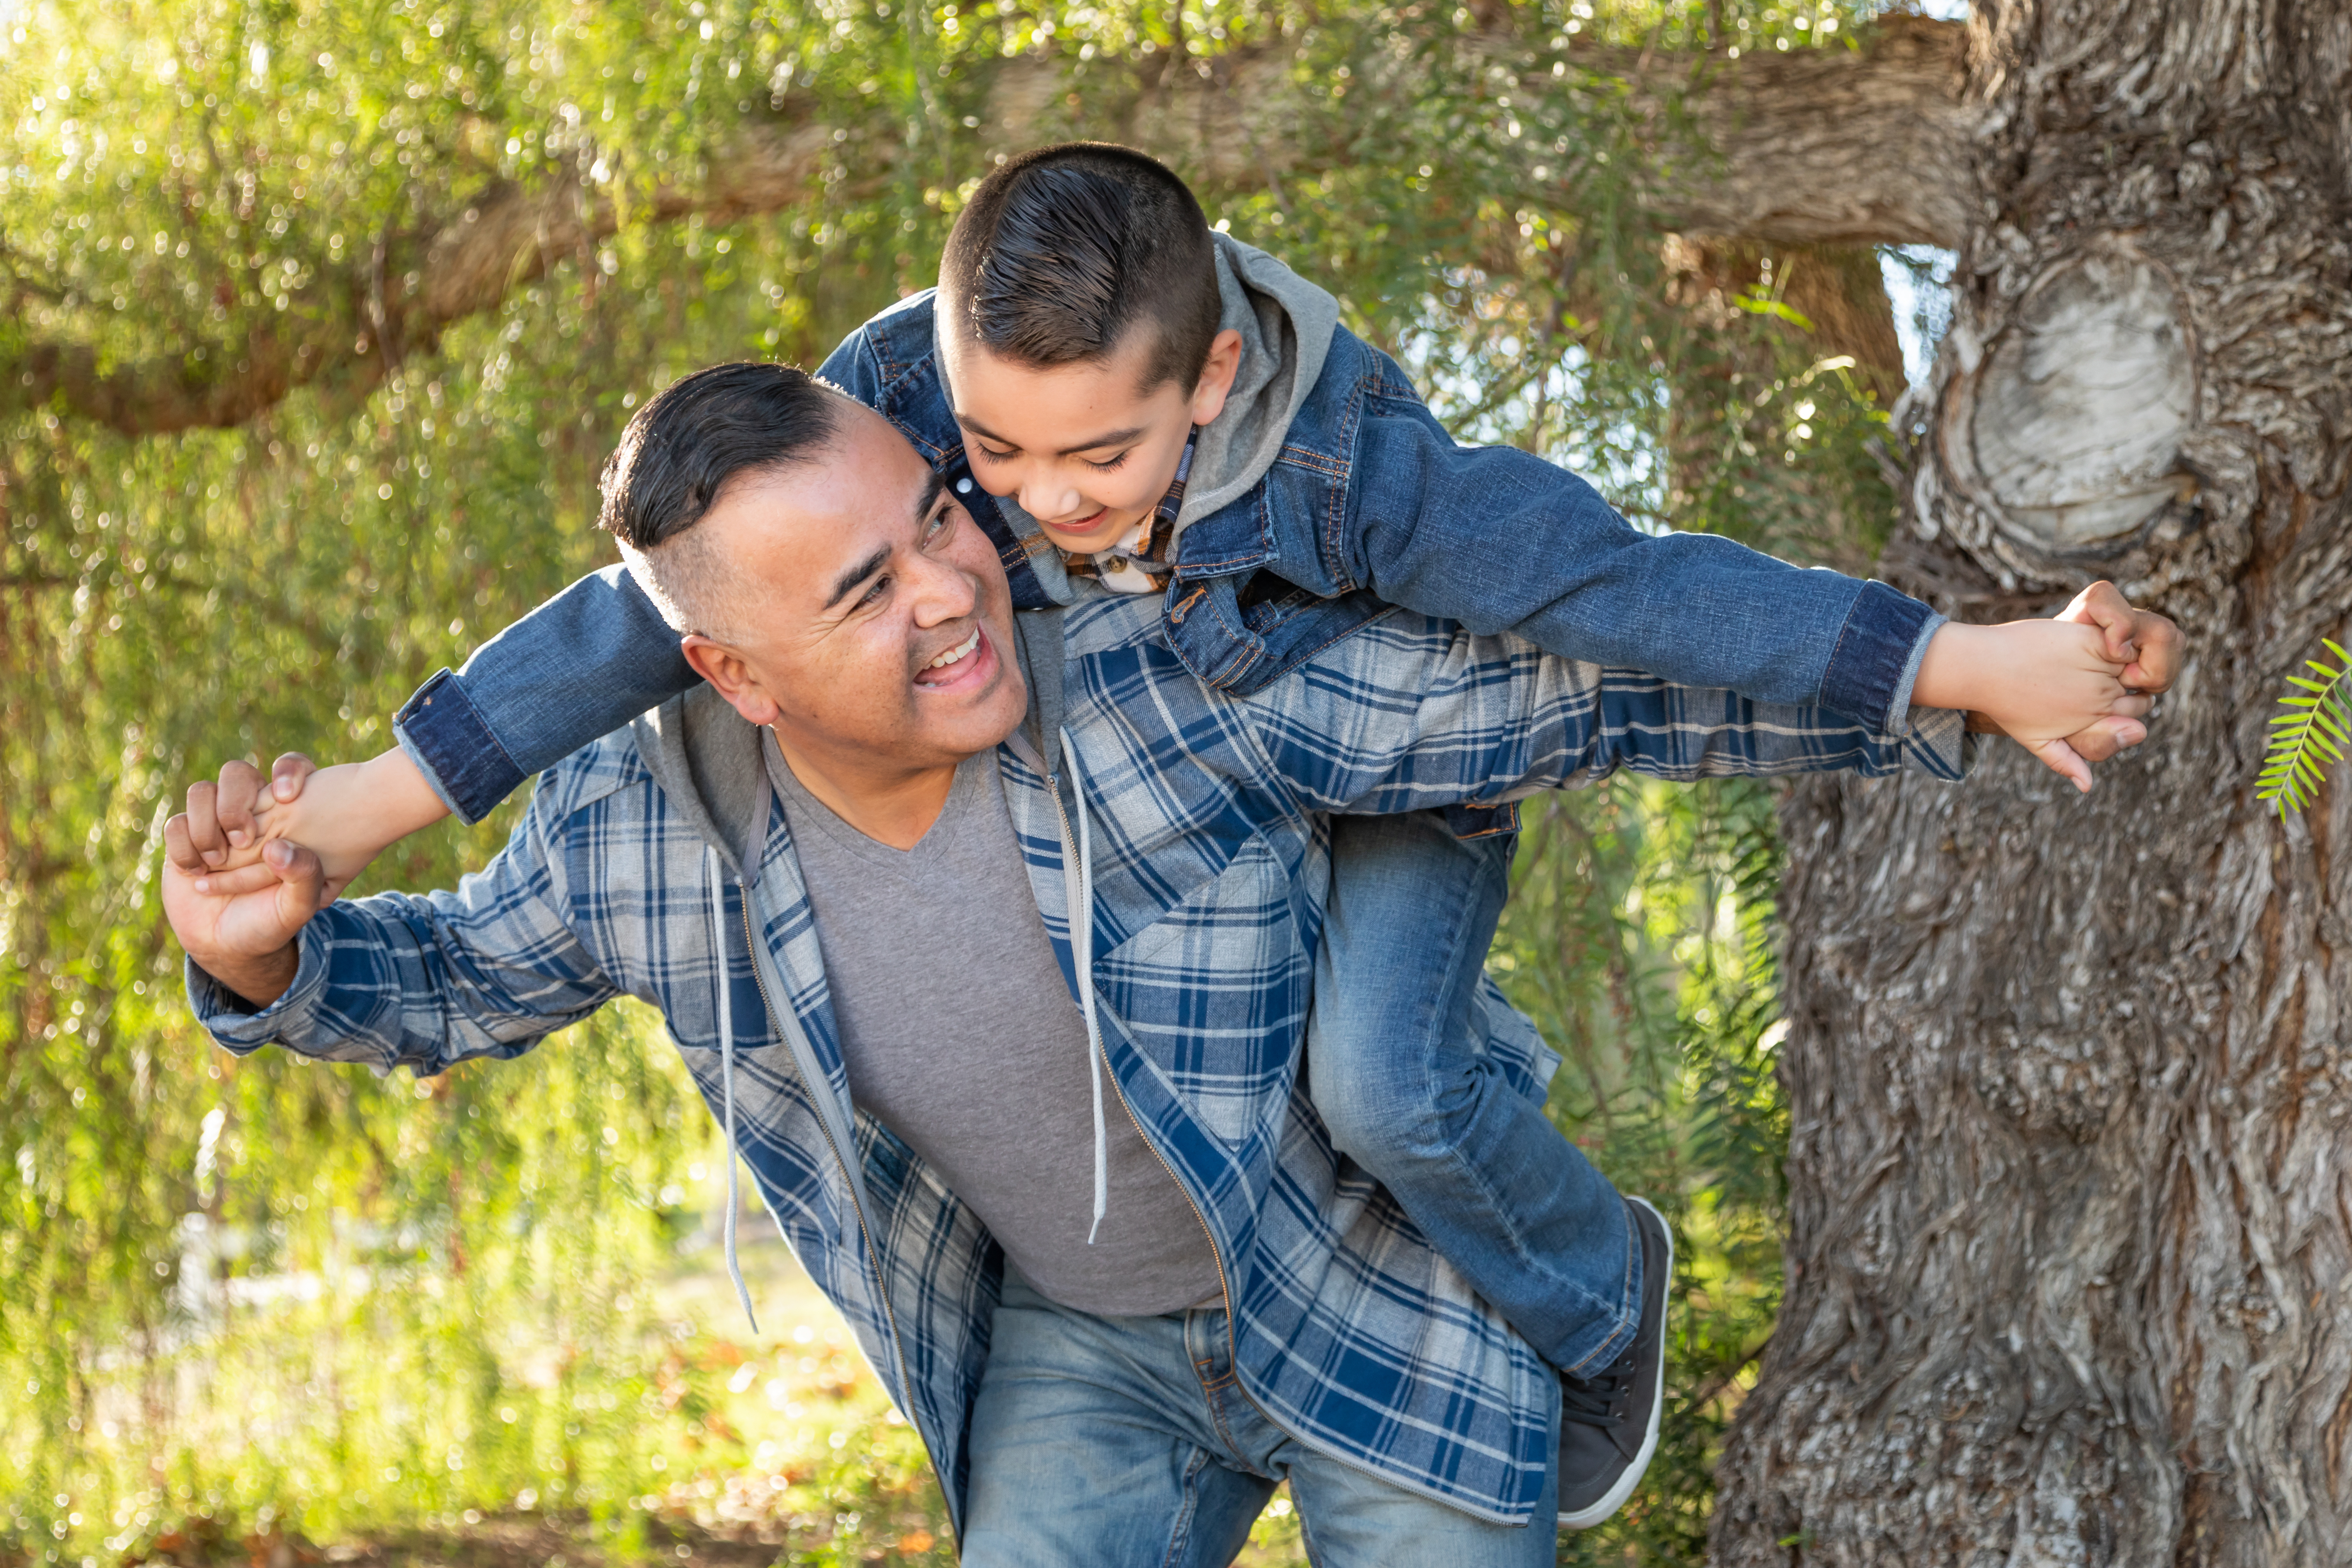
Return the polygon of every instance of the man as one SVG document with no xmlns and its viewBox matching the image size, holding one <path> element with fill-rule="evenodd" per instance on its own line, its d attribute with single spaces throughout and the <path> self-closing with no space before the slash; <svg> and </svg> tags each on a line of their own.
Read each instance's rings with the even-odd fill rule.
<svg viewBox="0 0 2352 1568">
<path fill-rule="evenodd" d="M 634 419 L 607 477 L 606 515 L 709 685 L 551 770 L 507 850 L 455 892 L 321 908 L 318 862 L 279 839 L 262 867 L 204 871 L 186 819 L 173 822 L 165 908 L 191 957 L 191 1001 L 222 1043 L 434 1071 L 468 1055 L 511 1056 L 622 993 L 656 1004 L 805 1267 L 844 1315 L 932 1454 L 970 1563 L 1226 1563 L 1276 1482 L 1288 1479 L 1318 1562 L 1550 1563 L 1559 1382 L 1370 1182 L 1337 1156 L 1299 1079 L 1299 1053 L 1328 875 L 1328 815 L 1503 799 L 1633 765 L 1667 776 L 1910 765 L 1958 776 L 1959 716 L 1920 712 L 1899 743 L 1816 709 L 1772 708 L 1559 659 L 1401 614 L 1359 632 L 1247 700 L 1208 694 L 1158 639 L 1155 601 L 1115 598 L 1015 621 L 998 555 L 915 450 L 877 416 L 793 371 L 725 365 L 677 383 Z M 1489 985 L 1476 996 L 1494 1054 L 1525 1092 L 1538 1094 L 1549 1056 Z M 1596 1215 L 1621 1202 L 1580 1160 L 1570 1173 Z M 2090 663 L 2052 677 L 2111 705 Z M 1629 1255 L 1614 1287 L 1631 1297 L 1640 1272 Z"/>
</svg>

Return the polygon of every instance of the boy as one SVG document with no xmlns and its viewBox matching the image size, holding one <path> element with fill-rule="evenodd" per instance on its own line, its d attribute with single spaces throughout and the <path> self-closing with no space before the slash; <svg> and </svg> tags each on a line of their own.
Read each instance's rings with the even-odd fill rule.
<svg viewBox="0 0 2352 1568">
<path fill-rule="evenodd" d="M 1121 148 L 1080 144 L 1042 149 L 999 167 L 955 221 L 938 289 L 885 311 L 837 350 L 822 373 L 890 419 L 990 532 L 1023 608 L 1099 592 L 1160 595 L 1166 644 L 1209 689 L 1244 696 L 1395 605 L 1524 637 L 1552 652 L 1777 702 L 1817 702 L 1899 735 L 1912 704 L 1976 710 L 2087 789 L 2083 755 L 2137 742 L 2147 689 L 2168 678 L 2169 625 L 2134 616 L 2109 589 L 2069 612 L 2102 626 L 1957 626 L 1885 586 L 1787 566 L 1716 537 L 1637 533 L 1573 477 L 1522 452 L 1455 447 L 1391 362 L 1339 326 L 1337 302 L 1269 258 L 1211 231 L 1189 190 L 1154 161 Z M 1332 1141 L 1390 1189 L 1424 1233 L 1457 1238 L 1447 1258 L 1562 1374 L 1559 1523 L 1596 1524 L 1630 1496 L 1655 1445 L 1670 1240 L 1648 1205 L 1622 1202 L 1475 1046 L 1481 966 L 1507 886 L 1516 817 L 1506 804 L 1386 820 L 1339 820 L 1307 1062 Z M 526 776 L 696 682 L 674 632 L 632 575 L 612 571 L 586 579 L 478 652 L 462 675 L 436 675 L 400 713 L 401 752 L 311 782 L 296 837 L 345 879 L 378 847 L 452 808 L 474 821 Z"/>
</svg>

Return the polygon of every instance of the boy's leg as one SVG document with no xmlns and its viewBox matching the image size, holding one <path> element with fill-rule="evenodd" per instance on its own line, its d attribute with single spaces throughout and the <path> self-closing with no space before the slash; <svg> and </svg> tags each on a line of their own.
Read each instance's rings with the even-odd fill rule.
<svg viewBox="0 0 2352 1568">
<path fill-rule="evenodd" d="M 974 1404 L 969 1450 L 972 1456 L 961 1563 L 968 1568 L 1095 1568 L 1107 1564 L 1223 1568 L 1238 1553 L 1276 1482 L 1234 1467 L 1186 1348 L 1187 1313 L 1153 1318 L 1108 1318 L 1067 1310 L 1046 1300 L 1008 1269 L 983 1378 Z"/>
<path fill-rule="evenodd" d="M 1596 1372 L 1621 1353 L 1641 1317 L 1639 1259 L 1622 1197 L 1485 1052 L 1475 1000 L 1485 961 L 1506 898 L 1515 835 L 1460 840 L 1436 813 L 1334 819 L 1329 905 L 1315 984 L 1307 1061 L 1312 1097 L 1338 1147 L 1389 1188 L 1424 1235 L 1544 1357 L 1569 1373 Z"/>
<path fill-rule="evenodd" d="M 1559 1471 L 1560 1524 L 1582 1529 L 1609 1517 L 1638 1484 L 1655 1447 L 1662 1394 L 1664 1309 L 1672 1251 L 1664 1229 L 1644 1205 L 1638 1231 L 1632 1208 L 1488 1056 L 1477 1001 L 1485 960 L 1506 896 L 1514 835 L 1462 841 L 1436 814 L 1335 819 L 1331 892 L 1307 1050 L 1309 1088 L 1337 1146 L 1382 1183 L 1438 1249 L 1564 1377 Z"/>
</svg>

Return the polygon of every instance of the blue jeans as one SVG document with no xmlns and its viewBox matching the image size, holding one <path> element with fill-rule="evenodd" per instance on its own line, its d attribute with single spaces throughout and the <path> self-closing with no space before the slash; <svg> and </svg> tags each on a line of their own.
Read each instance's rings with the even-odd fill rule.
<svg viewBox="0 0 2352 1568">
<path fill-rule="evenodd" d="M 1334 818 L 1330 900 L 1315 984 L 1307 1058 L 1311 1094 L 1337 1148 L 1388 1187 L 1423 1235 L 1445 1237 L 1444 1256 L 1542 1356 L 1568 1372 L 1592 1371 L 1612 1361 L 1639 1323 L 1640 1259 L 1620 1195 L 1533 1101 L 1506 1079 L 1482 1048 L 1476 1005 L 1484 963 L 1506 898 L 1516 833 L 1461 840 L 1436 812 L 1395 816 Z"/>
<path fill-rule="evenodd" d="M 1515 1527 L 1481 1521 L 1313 1450 L 1276 1427 L 1240 1392 L 1230 1363 L 1226 1314 L 1221 1305 L 1157 1317 L 1108 1318 L 1059 1308 L 1008 1269 L 971 1425 L 962 1568 L 1222 1568 L 1232 1562 L 1278 1482 L 1287 1479 L 1315 1568 L 1386 1568 L 1411 1563 L 1457 1568 L 1518 1568 L 1555 1562 L 1557 1477 L 1538 1502 L 1534 1525 Z"/>
</svg>

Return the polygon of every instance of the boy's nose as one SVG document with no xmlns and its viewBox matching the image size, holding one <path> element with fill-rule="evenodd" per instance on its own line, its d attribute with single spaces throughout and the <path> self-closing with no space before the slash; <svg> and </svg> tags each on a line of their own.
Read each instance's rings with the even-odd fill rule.
<svg viewBox="0 0 2352 1568">
<path fill-rule="evenodd" d="M 1046 477 L 1024 484 L 1020 495 L 1020 504 L 1031 516 L 1043 520 L 1061 521 L 1068 519 L 1082 510 L 1082 500 L 1076 488 L 1056 477 Z"/>
</svg>

